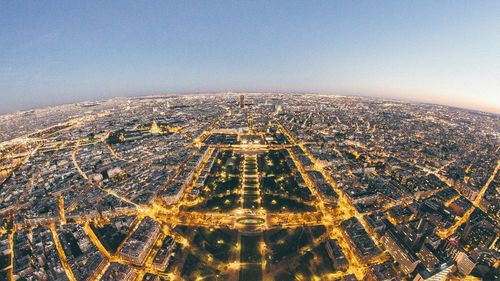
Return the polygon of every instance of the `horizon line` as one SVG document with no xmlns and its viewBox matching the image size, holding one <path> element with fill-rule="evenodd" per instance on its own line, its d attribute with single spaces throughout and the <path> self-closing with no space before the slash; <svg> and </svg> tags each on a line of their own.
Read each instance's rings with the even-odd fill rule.
<svg viewBox="0 0 500 281">
<path fill-rule="evenodd" d="M 350 97 L 369 98 L 381 100 L 402 102 L 406 103 L 428 105 L 439 106 L 443 106 L 451 108 L 489 114 L 500 115 L 500 107 L 491 106 L 487 107 L 482 106 L 474 107 L 467 107 L 462 105 L 445 103 L 409 97 L 410 98 L 397 97 L 386 95 L 375 95 L 356 93 L 338 93 L 322 91 L 234 91 L 230 90 L 226 91 L 190 91 L 166 92 L 151 94 L 140 94 L 120 95 L 98 98 L 92 100 L 86 99 L 74 100 L 65 102 L 29 107 L 7 112 L 0 111 L 0 116 L 4 116 L 12 114 L 21 113 L 33 110 L 47 109 L 53 107 L 88 102 L 105 101 L 118 98 L 158 97 L 182 95 L 182 96 L 191 95 L 227 94 L 284 94 L 307 95 L 327 95 L 342 97 Z"/>
</svg>

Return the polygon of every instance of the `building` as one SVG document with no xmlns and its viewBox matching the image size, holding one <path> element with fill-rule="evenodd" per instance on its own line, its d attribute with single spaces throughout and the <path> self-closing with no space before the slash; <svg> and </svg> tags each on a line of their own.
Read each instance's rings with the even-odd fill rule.
<svg viewBox="0 0 500 281">
<path fill-rule="evenodd" d="M 161 129 L 158 125 L 156 121 L 153 121 L 151 126 L 149 132 L 154 135 L 162 134 L 162 130 Z"/>
<path fill-rule="evenodd" d="M 386 262 L 381 264 L 375 265 L 373 266 L 368 269 L 364 278 L 363 281 L 400 281 L 395 270 L 394 270 L 389 262 Z"/>
<path fill-rule="evenodd" d="M 153 260 L 153 265 L 156 270 L 161 271 L 165 271 L 169 263 L 172 254 L 175 249 L 175 242 L 172 237 L 168 236 L 163 240 L 163 241 L 162 245 L 156 254 Z"/>
<path fill-rule="evenodd" d="M 340 280 L 345 281 L 358 281 L 358 280 L 354 274 L 350 274 L 348 275 L 347 275 L 341 278 L 343 279 Z"/>
<path fill-rule="evenodd" d="M 349 242 L 359 257 L 363 262 L 369 262 L 373 258 L 380 254 L 380 251 L 376 245 L 365 230 L 363 226 L 356 217 L 353 217 L 341 223 L 341 227 L 345 235 L 349 238 Z"/>
<path fill-rule="evenodd" d="M 127 265 L 120 264 L 118 263 L 112 262 L 105 272 L 99 280 L 104 281 L 112 281 L 116 280 L 127 281 L 133 281 L 136 276 L 136 275 L 133 270 L 133 268 Z"/>
<path fill-rule="evenodd" d="M 413 280 L 414 281 L 443 281 L 448 280 L 447 277 L 454 269 L 454 265 L 444 264 L 435 270 L 431 272 L 424 271 L 417 273 Z"/>
<path fill-rule="evenodd" d="M 309 171 L 307 172 L 312 184 L 317 191 L 321 196 L 323 200 L 326 204 L 333 205 L 333 206 L 337 204 L 339 196 L 338 195 L 333 189 L 324 176 L 320 172 L 316 171 Z M 303 156 L 308 159 L 310 159 L 304 155 Z"/>
<path fill-rule="evenodd" d="M 161 229 L 158 223 L 149 217 L 145 217 L 141 222 L 139 226 L 129 239 L 125 243 L 120 253 L 120 257 L 134 264 L 141 266 L 143 265 L 147 256 L 150 252 L 160 234 Z"/>
<path fill-rule="evenodd" d="M 405 274 L 409 274 L 414 271 L 418 264 L 419 264 L 419 260 L 405 244 L 395 231 L 390 229 L 382 236 L 381 241 L 384 246 L 389 252 L 392 257 L 398 262 L 401 268 Z"/>
<path fill-rule="evenodd" d="M 342 250 L 338 244 L 337 240 L 333 239 L 328 239 L 325 245 L 329 257 L 332 262 L 332 263 L 334 270 L 339 270 L 346 271 L 349 265 L 347 260 Z"/>
<path fill-rule="evenodd" d="M 444 243 L 441 244 L 440 249 L 446 257 L 451 259 L 455 259 L 456 257 L 460 252 L 457 247 L 457 238 L 454 236 L 452 236 L 447 239 L 446 239 Z"/>
<path fill-rule="evenodd" d="M 240 108 L 244 108 L 245 104 L 245 97 L 243 94 L 241 96 L 240 94 L 239 103 Z"/>
<path fill-rule="evenodd" d="M 420 250 L 421 251 L 418 251 L 416 255 L 418 256 L 424 266 L 427 270 L 432 270 L 439 262 L 439 260 L 433 252 L 431 248 L 433 248 L 425 243 Z"/>
<path fill-rule="evenodd" d="M 474 268 L 476 264 L 476 263 L 471 257 L 466 254 L 462 252 L 460 252 L 455 258 L 459 272 L 465 276 L 470 274 Z"/>
<path fill-rule="evenodd" d="M 194 172 L 192 172 L 188 174 L 188 178 L 184 181 L 173 181 L 165 190 L 161 192 L 161 198 L 163 202 L 167 205 L 170 205 L 175 204 L 181 200 L 185 190 L 188 185 L 193 178 L 194 176 Z"/>
</svg>

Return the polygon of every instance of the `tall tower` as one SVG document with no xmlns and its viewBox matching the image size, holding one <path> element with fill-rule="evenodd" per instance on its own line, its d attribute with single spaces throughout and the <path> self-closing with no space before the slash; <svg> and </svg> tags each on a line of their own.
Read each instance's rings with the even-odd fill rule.
<svg viewBox="0 0 500 281">
<path fill-rule="evenodd" d="M 240 108 L 244 108 L 245 104 L 245 97 L 242 93 L 242 95 L 240 95 L 240 99 L 239 104 Z"/>
</svg>

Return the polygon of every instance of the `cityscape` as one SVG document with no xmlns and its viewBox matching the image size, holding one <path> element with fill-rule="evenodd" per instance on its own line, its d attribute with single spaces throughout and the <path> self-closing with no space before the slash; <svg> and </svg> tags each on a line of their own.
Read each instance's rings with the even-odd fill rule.
<svg viewBox="0 0 500 281">
<path fill-rule="evenodd" d="M 233 93 L 229 92 L 116 98 L 66 104 L 0 115 L 0 280 L 32 281 L 37 280 L 77 281 L 98 280 L 156 281 L 163 280 L 336 280 L 340 281 L 451 280 L 500 280 L 500 191 L 500 115 L 450 106 L 367 97 L 296 93 Z"/>
</svg>

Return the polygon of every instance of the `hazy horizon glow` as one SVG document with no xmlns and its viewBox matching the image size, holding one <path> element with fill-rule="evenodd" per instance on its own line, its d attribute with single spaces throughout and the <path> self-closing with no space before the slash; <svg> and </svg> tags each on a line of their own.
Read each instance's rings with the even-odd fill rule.
<svg viewBox="0 0 500 281">
<path fill-rule="evenodd" d="M 500 1 L 494 1 L 298 1 L 116 1 L 102 2 L 80 1 L 0 1 L 0 112 L 10 112 L 23 109 L 82 100 L 102 99 L 117 96 L 148 95 L 177 92 L 254 91 L 311 92 L 382 97 L 443 104 L 500 113 Z"/>
</svg>

